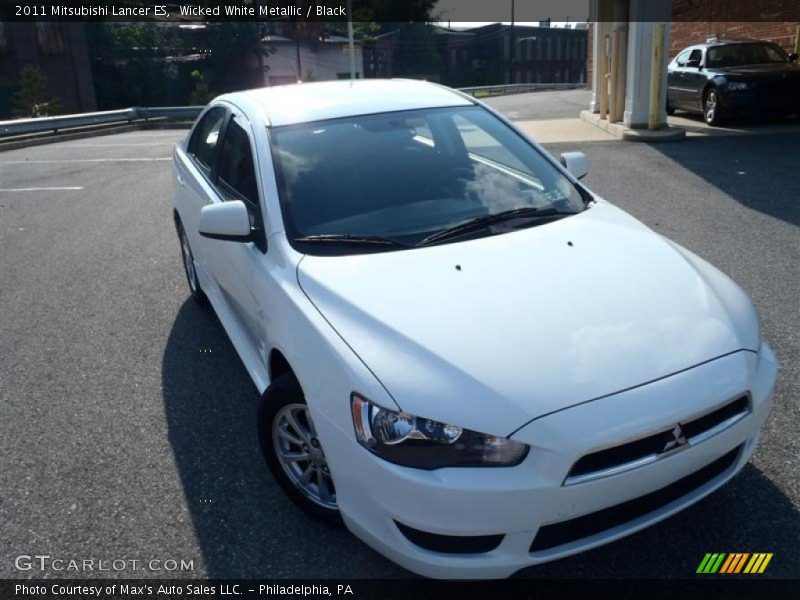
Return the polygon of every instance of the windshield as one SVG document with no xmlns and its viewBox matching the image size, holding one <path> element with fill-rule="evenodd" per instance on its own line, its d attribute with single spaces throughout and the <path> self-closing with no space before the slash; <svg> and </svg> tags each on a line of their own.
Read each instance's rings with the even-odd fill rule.
<svg viewBox="0 0 800 600">
<path fill-rule="evenodd" d="M 707 66 L 711 68 L 720 68 L 769 63 L 789 63 L 789 57 L 777 46 L 765 43 L 747 43 L 745 44 L 734 44 L 712 47 L 707 50 Z"/>
<path fill-rule="evenodd" d="M 575 213 L 584 208 L 584 200 L 577 188 L 531 145 L 488 111 L 475 106 L 429 109 L 353 117 L 270 129 L 270 135 L 286 229 L 290 240 L 313 237 L 335 243 L 335 237 L 350 236 L 369 243 L 363 238 L 390 238 L 397 246 L 375 245 L 374 251 L 414 245 L 435 233 L 473 219 L 521 208 L 550 209 L 560 214 Z M 488 227 L 474 235 L 489 235 L 502 232 Z M 302 247 L 303 252 L 318 253 L 320 248 Z M 351 242 L 346 251 L 355 251 Z"/>
</svg>

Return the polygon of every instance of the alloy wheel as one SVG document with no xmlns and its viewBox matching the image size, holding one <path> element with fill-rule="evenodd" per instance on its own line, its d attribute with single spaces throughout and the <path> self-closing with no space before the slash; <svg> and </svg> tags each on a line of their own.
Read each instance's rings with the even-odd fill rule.
<svg viewBox="0 0 800 600">
<path fill-rule="evenodd" d="M 335 489 L 326 458 L 309 413 L 308 407 L 304 404 L 289 404 L 281 409 L 275 416 L 272 427 L 272 438 L 275 451 L 282 468 L 296 488 L 316 504 L 329 509 L 337 509 Z"/>
<path fill-rule="evenodd" d="M 705 105 L 705 119 L 707 123 L 711 124 L 716 121 L 718 108 L 718 100 L 716 91 L 711 90 L 706 94 Z"/>
</svg>

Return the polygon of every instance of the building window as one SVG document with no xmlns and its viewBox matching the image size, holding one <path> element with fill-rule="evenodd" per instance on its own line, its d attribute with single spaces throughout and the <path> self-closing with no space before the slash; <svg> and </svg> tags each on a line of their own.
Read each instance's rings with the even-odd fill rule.
<svg viewBox="0 0 800 600">
<path fill-rule="evenodd" d="M 36 35 L 37 47 L 40 54 L 47 55 L 58 55 L 65 54 L 66 46 L 63 25 L 59 23 L 44 21 L 40 21 L 36 23 Z"/>
</svg>

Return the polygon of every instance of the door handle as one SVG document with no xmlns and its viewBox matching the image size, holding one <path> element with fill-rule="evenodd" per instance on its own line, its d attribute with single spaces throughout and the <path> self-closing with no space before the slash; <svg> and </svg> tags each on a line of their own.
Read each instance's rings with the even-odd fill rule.
<svg viewBox="0 0 800 600">
<path fill-rule="evenodd" d="M 180 173 L 177 173 L 177 179 L 179 184 L 183 186 L 185 183 L 184 179 L 182 178 Z"/>
</svg>

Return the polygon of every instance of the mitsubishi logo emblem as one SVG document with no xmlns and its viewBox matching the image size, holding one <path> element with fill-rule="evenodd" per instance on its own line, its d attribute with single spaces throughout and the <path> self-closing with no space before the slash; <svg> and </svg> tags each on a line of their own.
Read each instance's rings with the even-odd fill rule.
<svg viewBox="0 0 800 600">
<path fill-rule="evenodd" d="M 673 451 L 682 447 L 688 444 L 686 439 L 683 434 L 683 431 L 680 425 L 681 424 L 677 424 L 671 433 L 674 439 L 668 441 L 665 445 L 661 453 L 665 453 Z"/>
</svg>

